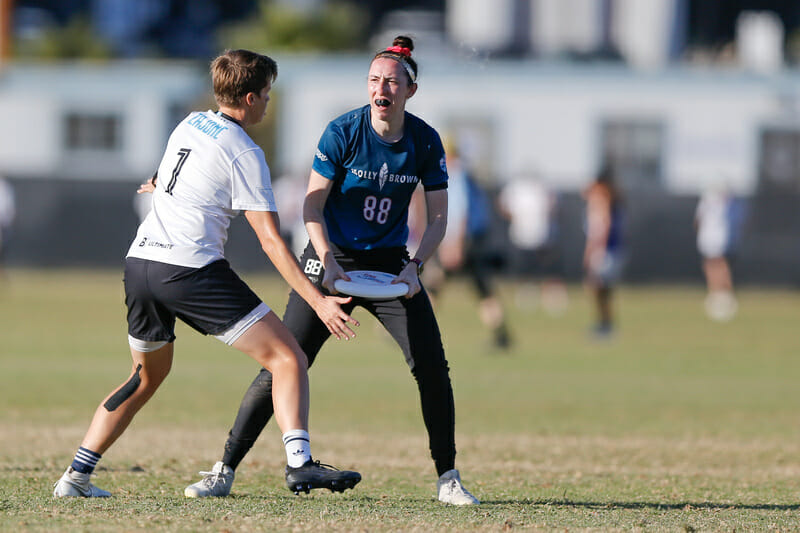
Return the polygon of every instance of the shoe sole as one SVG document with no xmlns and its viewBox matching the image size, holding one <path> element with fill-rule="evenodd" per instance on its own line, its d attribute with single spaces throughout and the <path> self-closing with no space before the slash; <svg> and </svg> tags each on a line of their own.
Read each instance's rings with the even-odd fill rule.
<svg viewBox="0 0 800 533">
<path fill-rule="evenodd" d="M 299 495 L 301 491 L 307 494 L 313 489 L 319 489 L 326 488 L 333 492 L 343 492 L 348 489 L 352 489 L 361 481 L 360 475 L 357 479 L 356 477 L 321 482 L 303 481 L 291 481 L 287 480 L 287 486 L 295 495 Z"/>
</svg>

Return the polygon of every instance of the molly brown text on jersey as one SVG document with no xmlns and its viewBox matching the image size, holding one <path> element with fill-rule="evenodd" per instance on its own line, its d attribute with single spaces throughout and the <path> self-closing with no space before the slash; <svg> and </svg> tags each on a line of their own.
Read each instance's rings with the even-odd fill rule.
<svg viewBox="0 0 800 533">
<path fill-rule="evenodd" d="M 418 183 L 419 180 L 417 176 L 413 175 L 395 174 L 389 174 L 386 178 L 386 182 L 393 183 Z M 376 171 L 363 170 L 351 168 L 350 172 L 360 179 L 377 180 L 380 176 L 380 172 Z"/>
</svg>

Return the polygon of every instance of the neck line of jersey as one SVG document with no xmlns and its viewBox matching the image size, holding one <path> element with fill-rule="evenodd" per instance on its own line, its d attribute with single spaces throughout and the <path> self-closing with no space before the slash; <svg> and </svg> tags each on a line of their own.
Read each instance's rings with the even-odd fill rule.
<svg viewBox="0 0 800 533">
<path fill-rule="evenodd" d="M 240 127 L 244 129 L 243 125 L 240 121 L 221 111 L 217 111 L 217 115 L 230 121 L 235 123 L 236 124 Z"/>
<path fill-rule="evenodd" d="M 404 140 L 406 132 L 406 126 L 408 117 L 406 111 L 404 111 L 403 122 L 403 132 L 401 136 L 398 140 L 393 142 L 385 140 L 379 135 L 375 129 L 372 124 L 371 117 L 371 107 L 369 104 L 366 106 L 367 110 L 366 114 L 367 116 L 367 123 L 369 127 L 370 132 L 375 136 L 377 140 L 384 144 L 388 146 L 392 146 L 396 145 Z"/>
</svg>

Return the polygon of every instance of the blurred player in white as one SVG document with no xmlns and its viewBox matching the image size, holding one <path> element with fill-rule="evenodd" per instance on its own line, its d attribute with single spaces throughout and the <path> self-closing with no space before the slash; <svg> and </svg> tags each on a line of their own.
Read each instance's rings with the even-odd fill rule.
<svg viewBox="0 0 800 533">
<path fill-rule="evenodd" d="M 724 187 L 714 187 L 707 190 L 701 197 L 695 212 L 695 225 L 697 232 L 697 246 L 702 259 L 702 264 L 707 284 L 708 293 L 704 303 L 708 317 L 716 321 L 726 321 L 732 319 L 736 313 L 738 306 L 733 290 L 733 280 L 728 257 L 733 251 L 736 215 L 735 204 L 732 197 Z"/>
<path fill-rule="evenodd" d="M 111 494 L 90 484 L 90 477 L 100 457 L 125 430 L 137 412 L 150 399 L 170 371 L 173 355 L 176 317 L 203 334 L 212 335 L 250 356 L 274 374 L 273 394 L 276 418 L 282 432 L 287 456 L 286 481 L 292 491 L 322 488 L 345 490 L 360 481 L 359 473 L 333 470 L 312 461 L 308 431 L 309 392 L 306 355 L 281 321 L 232 270 L 222 253 L 231 219 L 243 211 L 269 258 L 294 290 L 306 300 L 336 338 L 355 336 L 347 324 L 356 322 L 339 307 L 351 299 L 323 295 L 304 275 L 292 253 L 281 238 L 268 165 L 261 150 L 243 129 L 263 120 L 272 83 L 277 75 L 277 64 L 269 57 L 244 50 L 226 51 L 211 63 L 211 75 L 219 111 L 193 112 L 174 129 L 156 175 L 152 209 L 140 226 L 126 258 L 125 285 L 130 350 L 133 360 L 131 377 L 106 397 L 98 408 L 70 467 L 54 486 L 54 497 L 107 497 Z M 216 478 L 224 481 L 226 472 L 220 471 Z"/>
<path fill-rule="evenodd" d="M 557 199 L 555 195 L 538 179 L 529 175 L 524 175 L 508 182 L 501 191 L 498 199 L 502 212 L 509 221 L 509 239 L 514 248 L 512 264 L 514 273 L 521 277 L 531 269 L 541 280 L 540 297 L 543 309 L 550 315 L 562 315 L 566 310 L 568 303 L 568 295 L 563 280 L 561 255 L 558 249 L 556 224 L 555 219 Z M 536 288 L 530 283 L 524 283 L 516 293 L 518 307 L 522 307 L 536 301 L 532 296 Z"/>
</svg>

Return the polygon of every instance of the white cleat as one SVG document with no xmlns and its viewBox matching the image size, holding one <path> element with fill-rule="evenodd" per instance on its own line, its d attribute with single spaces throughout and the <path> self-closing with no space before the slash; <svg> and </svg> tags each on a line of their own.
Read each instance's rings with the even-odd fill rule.
<svg viewBox="0 0 800 533">
<path fill-rule="evenodd" d="M 481 502 L 471 494 L 462 484 L 458 470 L 452 469 L 441 475 L 437 482 L 438 498 L 441 502 L 453 505 L 476 505 Z"/>
<path fill-rule="evenodd" d="M 186 497 L 193 498 L 216 497 L 224 497 L 229 495 L 234 479 L 234 470 L 220 461 L 215 464 L 211 472 L 200 472 L 204 477 L 202 480 L 185 488 L 184 493 Z"/>
<path fill-rule="evenodd" d="M 91 474 L 87 474 L 78 472 L 69 467 L 58 481 L 54 485 L 53 496 L 57 498 L 66 497 L 98 497 L 103 498 L 110 497 L 111 493 L 96 487 L 90 483 Z"/>
</svg>

